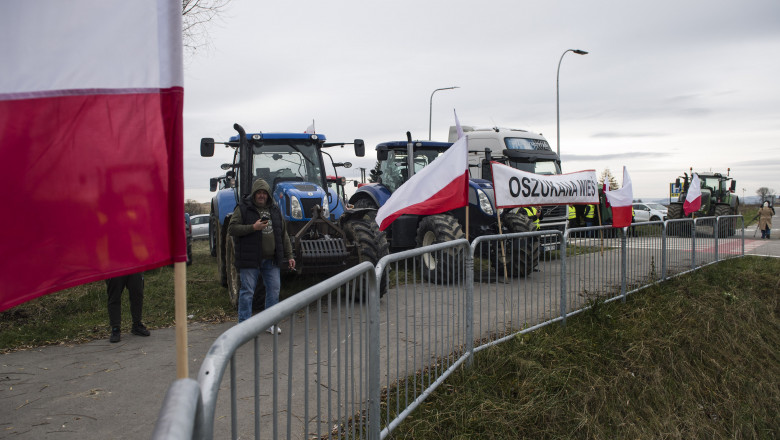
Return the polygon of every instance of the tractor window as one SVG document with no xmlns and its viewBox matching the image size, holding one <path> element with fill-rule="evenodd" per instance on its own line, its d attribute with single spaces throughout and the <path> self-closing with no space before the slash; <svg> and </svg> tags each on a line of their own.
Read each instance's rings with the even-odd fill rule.
<svg viewBox="0 0 780 440">
<path fill-rule="evenodd" d="M 720 189 L 721 183 L 720 184 L 720 179 L 716 177 L 703 177 L 701 182 L 701 186 L 703 187 L 707 187 L 713 190 L 717 190 Z"/>
<path fill-rule="evenodd" d="M 260 177 L 272 185 L 276 179 L 298 180 L 315 183 L 321 186 L 323 173 L 320 158 L 315 145 L 310 143 L 300 143 L 270 144 L 266 142 L 262 146 L 253 148 L 253 169 L 255 178 Z"/>
<path fill-rule="evenodd" d="M 388 158 L 380 164 L 381 175 L 382 183 L 392 192 L 398 189 L 409 178 L 408 173 L 407 157 L 408 157 L 406 150 L 390 150 L 388 153 Z M 414 159 L 414 171 L 417 173 L 443 153 L 443 150 L 428 150 L 416 149 Z"/>
</svg>

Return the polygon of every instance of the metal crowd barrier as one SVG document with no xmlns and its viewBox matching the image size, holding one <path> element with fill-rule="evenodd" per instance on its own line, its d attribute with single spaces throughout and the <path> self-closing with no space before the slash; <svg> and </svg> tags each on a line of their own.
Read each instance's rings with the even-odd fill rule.
<svg viewBox="0 0 780 440">
<path fill-rule="evenodd" d="M 459 240 L 388 255 L 377 264 L 363 263 L 305 290 L 223 333 L 212 345 L 198 373 L 199 392 L 189 383 L 174 382 L 161 410 L 153 438 L 264 438 L 385 438 L 451 374 L 462 365 L 469 365 L 474 353 L 522 333 L 529 332 L 586 310 L 599 301 L 625 300 L 627 295 L 669 278 L 721 260 L 745 255 L 744 222 L 741 215 L 638 223 L 621 229 L 604 226 L 486 236 L 471 241 Z M 264 334 L 269 325 L 282 322 L 283 335 Z M 388 293 L 380 298 L 380 286 Z"/>
</svg>

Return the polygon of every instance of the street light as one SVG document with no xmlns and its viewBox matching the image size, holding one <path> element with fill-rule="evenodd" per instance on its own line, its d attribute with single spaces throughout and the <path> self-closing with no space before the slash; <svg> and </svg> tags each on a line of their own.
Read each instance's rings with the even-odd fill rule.
<svg viewBox="0 0 780 440">
<path fill-rule="evenodd" d="M 567 52 L 572 52 L 581 55 L 585 55 L 589 53 L 583 50 L 575 49 L 567 49 L 561 56 L 559 63 L 557 72 L 556 85 L 556 105 L 557 127 L 557 153 L 560 160 L 560 136 L 559 97 L 559 76 L 561 63 L 564 56 Z"/>
<path fill-rule="evenodd" d="M 429 137 L 428 139 L 430 142 L 431 138 L 431 132 L 432 110 L 432 104 L 433 96 L 437 91 L 444 90 L 456 89 L 460 87 L 456 86 L 451 86 L 453 87 L 438 88 L 434 90 L 431 94 L 430 100 L 429 117 Z"/>
</svg>

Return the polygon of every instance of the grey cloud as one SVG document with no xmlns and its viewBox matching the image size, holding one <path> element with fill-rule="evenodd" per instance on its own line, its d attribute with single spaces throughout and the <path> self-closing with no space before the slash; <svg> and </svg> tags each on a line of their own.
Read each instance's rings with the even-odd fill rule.
<svg viewBox="0 0 780 440">
<path fill-rule="evenodd" d="M 591 137 L 596 138 L 632 138 L 655 137 L 662 137 L 669 135 L 665 133 L 630 133 L 608 132 L 602 132 L 591 135 Z"/>
</svg>

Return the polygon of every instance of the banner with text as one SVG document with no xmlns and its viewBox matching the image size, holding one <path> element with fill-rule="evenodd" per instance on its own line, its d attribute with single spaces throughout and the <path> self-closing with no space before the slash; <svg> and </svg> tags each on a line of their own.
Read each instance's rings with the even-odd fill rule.
<svg viewBox="0 0 780 440">
<path fill-rule="evenodd" d="M 496 202 L 497 208 L 509 208 L 521 206 L 540 205 L 592 204 L 598 203 L 597 178 L 594 170 L 589 170 L 566 174 L 556 175 L 542 175 L 523 171 L 495 162 L 491 163 Z"/>
</svg>

